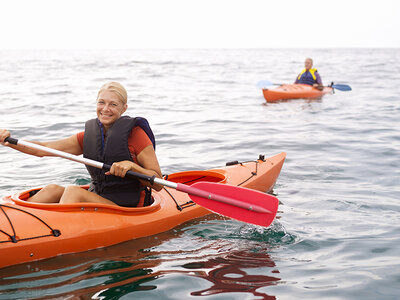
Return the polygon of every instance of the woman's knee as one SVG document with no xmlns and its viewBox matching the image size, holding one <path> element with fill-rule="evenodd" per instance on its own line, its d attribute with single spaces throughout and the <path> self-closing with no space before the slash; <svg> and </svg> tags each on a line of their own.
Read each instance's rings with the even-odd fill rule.
<svg viewBox="0 0 400 300">
<path fill-rule="evenodd" d="M 64 187 L 60 186 L 56 184 L 49 184 L 45 186 L 42 190 L 45 190 L 49 192 L 56 193 L 62 193 L 64 191 Z"/>
<path fill-rule="evenodd" d="M 60 204 L 85 202 L 85 190 L 78 186 L 67 186 L 65 188 L 61 198 L 60 200 Z"/>
<path fill-rule="evenodd" d="M 100 196 L 94 193 L 88 191 L 78 186 L 69 186 L 67 187 L 66 187 L 64 192 L 60 200 L 61 205 L 62 204 L 73 203 L 100 203 L 112 205 L 116 205 L 115 203 Z"/>
<path fill-rule="evenodd" d="M 43 188 L 36 194 L 28 199 L 27 201 L 41 203 L 58 203 L 64 191 L 64 187 L 54 184 L 49 184 Z"/>
</svg>

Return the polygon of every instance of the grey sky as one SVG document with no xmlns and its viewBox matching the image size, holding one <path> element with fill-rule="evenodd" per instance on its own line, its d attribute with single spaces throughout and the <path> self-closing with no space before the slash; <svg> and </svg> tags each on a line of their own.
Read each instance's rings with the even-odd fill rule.
<svg viewBox="0 0 400 300">
<path fill-rule="evenodd" d="M 365 1 L 337 0 L 333 1 L 313 0 L 296 1 L 292 0 L 247 0 L 243 1 L 231 0 L 203 0 L 199 1 L 183 0 L 115 0 L 111 1 L 97 0 L 34 0 L 6 1 L 0 3 L 0 49 L 7 49 L 114 49 L 137 48 L 259 48 L 282 47 L 298 48 L 343 47 L 400 47 L 400 1 L 395 0 Z"/>
</svg>

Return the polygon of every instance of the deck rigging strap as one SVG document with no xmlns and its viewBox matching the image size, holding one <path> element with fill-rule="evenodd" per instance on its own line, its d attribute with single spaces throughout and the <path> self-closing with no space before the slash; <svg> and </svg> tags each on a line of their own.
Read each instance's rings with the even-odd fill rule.
<svg viewBox="0 0 400 300">
<path fill-rule="evenodd" d="M 181 211 L 185 208 L 192 206 L 193 206 L 197 203 L 194 203 L 192 200 L 188 201 L 187 202 L 180 205 L 169 191 L 164 187 L 163 188 L 169 195 L 175 203 L 176 204 L 176 208 L 180 211 Z M 200 176 L 200 177 L 193 179 L 189 181 L 183 182 L 183 184 L 186 184 L 195 182 L 200 180 L 204 178 L 206 178 L 206 176 Z M 168 178 L 168 174 L 166 175 L 164 175 L 166 179 Z"/>
<path fill-rule="evenodd" d="M 172 199 L 175 202 L 177 210 L 181 211 L 185 208 L 195 205 L 197 204 L 191 200 L 186 202 L 186 203 L 180 205 L 173 196 L 166 188 L 167 187 L 163 187 L 163 188 L 168 194 Z"/>
<path fill-rule="evenodd" d="M 0 229 L 0 232 L 4 234 L 9 237 L 10 240 L 0 241 L 0 243 L 12 242 L 15 243 L 20 242 L 18 241 L 28 240 L 45 237 L 52 236 L 57 237 L 61 235 L 61 234 L 60 230 L 56 229 L 54 229 L 50 226 L 47 223 L 37 216 L 31 213 L 21 209 L 3 204 L 0 204 L 0 208 L 3 213 L 7 219 L 13 232 L 14 233 L 10 234 Z M 7 208 L 16 210 L 27 214 L 35 218 L 41 222 L 50 229 L 51 233 L 46 235 L 35 236 L 26 238 L 18 238 L 11 220 L 4 209 L 5 208 Z"/>
<path fill-rule="evenodd" d="M 241 162 L 237 161 L 228 162 L 227 161 L 226 166 L 230 166 L 238 164 L 242 165 L 245 163 L 254 162 L 255 164 L 255 171 L 251 173 L 250 177 L 245 180 L 237 185 L 237 186 L 241 186 L 242 185 L 252 178 L 252 177 L 257 176 L 258 168 L 259 161 L 261 161 L 265 162 L 266 160 L 264 155 L 260 154 L 258 160 L 253 160 Z"/>
<path fill-rule="evenodd" d="M 255 171 L 250 173 L 252 174 L 246 179 L 242 182 L 237 185 L 238 186 L 240 186 L 245 183 L 249 180 L 255 176 L 257 176 L 258 168 L 258 166 L 259 162 L 257 161 L 252 161 L 255 162 Z M 243 164 L 242 162 L 241 164 Z"/>
</svg>

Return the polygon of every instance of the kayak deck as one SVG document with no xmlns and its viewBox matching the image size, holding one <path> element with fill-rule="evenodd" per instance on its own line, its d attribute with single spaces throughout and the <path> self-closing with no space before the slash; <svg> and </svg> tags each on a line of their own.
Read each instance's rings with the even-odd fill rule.
<svg viewBox="0 0 400 300">
<path fill-rule="evenodd" d="M 159 192 L 152 192 L 154 201 L 150 206 L 130 208 L 97 203 L 51 204 L 32 203 L 26 201 L 34 192 L 41 189 L 37 188 L 10 195 L 0 201 L 0 268 L 20 263 L 47 258 L 63 254 L 81 252 L 116 244 L 133 239 L 156 234 L 169 230 L 185 222 L 211 213 L 210 211 L 194 203 L 187 194 L 168 188 L 164 188 Z M 286 154 L 281 153 L 271 157 L 245 163 L 237 163 L 221 168 L 204 171 L 188 171 L 171 174 L 166 177 L 167 180 L 188 185 L 203 181 L 240 186 L 266 192 L 272 189 L 280 173 Z"/>
<path fill-rule="evenodd" d="M 295 99 L 303 99 L 301 98 L 314 99 L 319 98 L 328 93 L 332 93 L 333 89 L 330 87 L 324 87 L 322 91 L 312 86 L 304 84 L 285 84 L 274 88 L 268 89 L 264 88 L 263 93 L 264 97 L 267 102 L 275 102 L 280 100 Z"/>
</svg>

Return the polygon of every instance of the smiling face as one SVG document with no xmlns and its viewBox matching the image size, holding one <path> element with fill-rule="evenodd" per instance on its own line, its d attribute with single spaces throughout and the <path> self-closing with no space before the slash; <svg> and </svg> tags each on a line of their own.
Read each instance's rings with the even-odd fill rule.
<svg viewBox="0 0 400 300">
<path fill-rule="evenodd" d="M 119 119 L 122 114 L 126 111 L 127 105 L 123 103 L 115 92 L 108 90 L 104 90 L 99 93 L 97 100 L 97 106 L 96 110 L 98 118 L 103 125 L 106 130 L 117 120 Z"/>
</svg>

